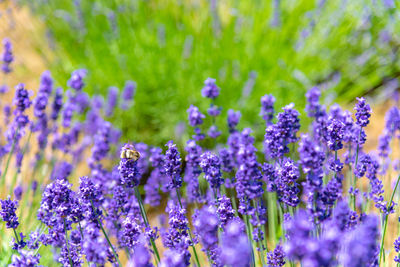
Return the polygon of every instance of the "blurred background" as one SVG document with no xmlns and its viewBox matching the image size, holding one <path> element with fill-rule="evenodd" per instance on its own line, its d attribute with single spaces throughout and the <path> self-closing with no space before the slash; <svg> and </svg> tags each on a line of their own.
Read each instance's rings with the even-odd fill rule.
<svg viewBox="0 0 400 267">
<path fill-rule="evenodd" d="M 304 113 L 305 92 L 313 86 L 322 88 L 325 104 L 336 102 L 343 104 L 352 102 L 357 96 L 374 96 L 375 102 L 391 98 L 398 87 L 400 68 L 398 60 L 399 36 L 399 11 L 394 0 L 339 0 L 335 1 L 313 0 L 282 0 L 260 1 L 216 0 L 67 0 L 5 1 L 0 2 L 0 38 L 11 37 L 15 47 L 15 73 L 12 78 L 14 84 L 24 81 L 33 91 L 38 86 L 40 72 L 50 69 L 58 84 L 67 89 L 66 83 L 72 71 L 81 68 L 88 69 L 86 92 L 90 94 L 102 94 L 106 100 L 110 86 L 117 86 L 121 92 L 127 80 L 136 81 L 135 104 L 127 111 L 117 110 L 110 118 L 123 132 L 124 138 L 159 145 L 170 139 L 186 140 L 184 128 L 187 123 L 187 110 L 190 104 L 196 104 L 204 114 L 210 102 L 201 98 L 201 89 L 205 80 L 209 77 L 215 78 L 222 93 L 215 103 L 224 109 L 217 122 L 221 129 L 226 129 L 226 113 L 229 108 L 242 111 L 242 127 L 251 126 L 262 137 L 264 127 L 262 119 L 258 116 L 261 96 L 268 93 L 276 96 L 276 109 L 291 102 L 295 103 L 297 109 Z"/>
</svg>

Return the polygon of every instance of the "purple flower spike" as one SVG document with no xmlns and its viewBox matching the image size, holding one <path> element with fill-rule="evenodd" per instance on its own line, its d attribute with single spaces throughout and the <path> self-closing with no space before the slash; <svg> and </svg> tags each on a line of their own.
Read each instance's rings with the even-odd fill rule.
<svg viewBox="0 0 400 267">
<path fill-rule="evenodd" d="M 129 187 L 134 187 L 140 184 L 140 173 L 137 165 L 137 161 L 131 159 L 125 158 L 121 158 L 120 161 L 118 169 L 120 174 L 120 183 Z M 129 150 L 134 150 L 134 146 L 131 144 L 126 144 L 121 148 L 121 152 Z"/>
<path fill-rule="evenodd" d="M 170 140 L 166 145 L 168 148 L 165 155 L 164 168 L 165 173 L 170 179 L 169 185 L 168 186 L 170 189 L 182 187 L 182 179 L 180 174 L 181 170 L 181 162 L 182 160 L 180 154 L 172 140 Z"/>
<path fill-rule="evenodd" d="M 204 249 L 210 257 L 213 262 L 214 266 L 221 266 L 218 264 L 220 260 L 219 258 L 218 243 L 218 234 L 219 220 L 215 208 L 212 206 L 204 206 L 197 214 L 193 224 L 197 234 L 200 238 L 200 241 Z"/>
<path fill-rule="evenodd" d="M 221 163 L 219 157 L 214 154 L 210 152 L 206 152 L 201 155 L 200 167 L 202 167 L 203 171 L 205 174 L 205 178 L 213 189 L 219 189 L 219 187 L 223 184 L 223 180 L 221 170 Z"/>
<path fill-rule="evenodd" d="M 397 254 L 399 254 L 400 252 L 400 237 L 396 239 L 394 243 L 394 248 Z M 394 259 L 394 260 L 396 263 L 400 263 L 400 259 L 399 255 L 396 255 Z"/>
<path fill-rule="evenodd" d="M 207 133 L 209 137 L 214 139 L 218 137 L 222 134 L 221 131 L 219 131 L 216 125 L 212 125 L 209 129 Z"/>
<path fill-rule="evenodd" d="M 207 111 L 210 116 L 215 117 L 219 116 L 221 113 L 222 108 L 219 107 L 215 105 L 211 105 Z"/>
<path fill-rule="evenodd" d="M 378 223 L 378 219 L 375 217 L 370 215 L 363 219 L 363 223 L 356 228 L 351 232 L 346 235 L 343 241 L 343 251 L 340 256 L 341 260 L 342 266 L 354 267 L 359 266 L 378 266 L 377 257 L 379 253 L 378 237 L 379 237 Z"/>
<path fill-rule="evenodd" d="M 251 246 L 244 229 L 245 229 L 244 223 L 239 220 L 233 220 L 229 222 L 224 231 L 221 238 L 221 263 L 228 266 L 245 267 L 250 266 L 251 258 Z"/>
<path fill-rule="evenodd" d="M 229 109 L 228 112 L 228 116 L 227 121 L 229 129 L 230 134 L 231 133 L 235 131 L 236 131 L 236 127 L 240 121 L 241 115 L 240 111 L 236 111 L 236 113 L 233 109 Z"/>
<path fill-rule="evenodd" d="M 61 88 L 57 88 L 55 92 L 54 98 L 52 106 L 51 120 L 56 121 L 59 116 L 61 109 L 63 105 L 63 89 Z"/>
<path fill-rule="evenodd" d="M 83 80 L 86 76 L 87 74 L 87 70 L 83 69 L 79 69 L 74 71 L 73 71 L 71 75 L 71 78 L 68 80 L 67 85 L 73 89 L 74 89 L 77 91 L 81 91 L 84 86 L 85 85 Z"/>
<path fill-rule="evenodd" d="M 214 99 L 218 97 L 219 95 L 220 88 L 216 85 L 216 80 L 211 78 L 207 78 L 204 83 L 205 85 L 202 90 L 202 96 L 206 98 Z"/>
<path fill-rule="evenodd" d="M 132 104 L 135 93 L 136 87 L 136 83 L 132 81 L 127 81 L 125 84 L 125 86 L 121 94 L 121 107 L 124 111 L 125 110 L 129 109 Z"/>
<path fill-rule="evenodd" d="M 1 207 L 0 216 L 1 216 L 3 221 L 6 222 L 6 228 L 11 228 L 15 229 L 19 226 L 18 218 L 15 212 L 16 212 L 17 206 L 18 205 L 17 201 L 12 201 L 10 197 L 10 196 L 5 200 L 0 200 Z"/>
<path fill-rule="evenodd" d="M 145 246 L 140 243 L 136 246 L 136 247 L 133 254 L 133 266 L 138 267 L 151 267 L 155 266 L 151 263 L 152 261 L 151 256 L 148 250 Z"/>
<path fill-rule="evenodd" d="M 306 93 L 307 103 L 306 107 L 305 109 L 309 117 L 313 117 L 317 119 L 318 119 L 326 115 L 325 110 L 325 108 L 319 104 L 319 100 L 321 95 L 320 89 L 317 87 L 313 87 Z"/>
<path fill-rule="evenodd" d="M 266 123 L 267 125 L 271 124 L 274 116 L 274 109 L 275 97 L 272 95 L 263 95 L 265 96 L 261 97 L 261 108 L 260 115 Z"/>
<path fill-rule="evenodd" d="M 11 257 L 11 264 L 7 266 L 14 267 L 34 267 L 39 266 L 40 260 L 40 254 L 37 254 L 33 251 L 19 250 L 19 255 L 15 254 Z"/>
<path fill-rule="evenodd" d="M 119 90 L 117 87 L 110 87 L 108 92 L 107 103 L 105 111 L 105 115 L 108 117 L 113 115 L 116 106 L 117 106 Z"/>
<path fill-rule="evenodd" d="M 1 61 L 3 61 L 3 63 L 1 67 L 2 71 L 7 74 L 13 70 L 10 68 L 10 64 L 12 63 L 14 59 L 13 55 L 12 46 L 10 39 L 6 38 L 4 38 L 3 41 L 3 45 L 4 49 L 3 53 L 1 57 Z"/>
<path fill-rule="evenodd" d="M 279 244 L 278 244 L 273 251 L 268 252 L 267 255 L 267 262 L 268 266 L 273 267 L 280 267 L 285 265 L 285 254 L 283 250 L 283 247 Z"/>
<path fill-rule="evenodd" d="M 134 216 L 130 215 L 129 214 L 123 222 L 123 225 L 122 238 L 124 245 L 129 248 L 134 249 L 136 245 L 139 241 L 140 233 L 141 235 L 141 230 L 140 225 L 137 224 L 135 220 Z"/>
<path fill-rule="evenodd" d="M 189 109 L 187 110 L 188 114 L 188 116 L 189 124 L 193 127 L 195 127 L 202 124 L 205 117 L 206 116 L 202 114 L 196 106 L 191 105 Z"/>
<path fill-rule="evenodd" d="M 331 119 L 330 122 L 327 127 L 327 134 L 325 137 L 327 144 L 329 148 L 330 149 L 335 151 L 343 148 L 342 139 L 343 141 L 344 131 L 344 123 L 340 121 L 335 119 Z"/>
<path fill-rule="evenodd" d="M 371 116 L 371 109 L 369 105 L 370 104 L 367 104 L 364 98 L 357 98 L 358 101 L 354 109 L 356 110 L 356 114 L 355 115 L 356 119 L 356 123 L 361 127 L 365 127 L 368 125 L 370 116 Z"/>
</svg>

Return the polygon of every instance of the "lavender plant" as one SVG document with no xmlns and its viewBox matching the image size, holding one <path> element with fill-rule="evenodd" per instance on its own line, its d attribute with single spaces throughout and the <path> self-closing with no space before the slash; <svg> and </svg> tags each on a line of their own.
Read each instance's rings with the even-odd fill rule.
<svg viewBox="0 0 400 267">
<path fill-rule="evenodd" d="M 307 132 L 300 130 L 300 114 L 291 103 L 276 114 L 273 95 L 264 95 L 261 100 L 260 125 L 265 125 L 264 140 L 258 140 L 250 128 L 240 127 L 241 111 L 228 110 L 226 129 L 216 129 L 216 121 L 223 110 L 214 103 L 220 92 L 215 79 L 208 78 L 201 92 L 210 104 L 206 112 L 193 105 L 188 108 L 189 138 L 183 154 L 172 139 L 164 149 L 134 140 L 123 144 L 120 130 L 107 120 L 119 104 L 123 109 L 132 105 L 136 85 L 129 81 L 120 95 L 116 87 L 110 87 L 108 101 L 104 102 L 100 96 L 89 97 L 85 92 L 87 70 L 76 70 L 71 75 L 67 91 L 57 88 L 50 72 L 43 73 L 36 96 L 22 84 L 16 85 L 13 103 L 2 114 L 9 123 L 3 126 L 4 137 L 1 143 L 0 217 L 3 225 L 0 229 L 1 239 L 0 262 L 1 266 L 83 266 L 103 266 L 109 264 L 116 266 L 293 266 L 390 266 L 399 262 L 400 244 L 398 237 L 390 247 L 389 242 L 400 235 L 398 224 L 393 219 L 399 215 L 397 190 L 400 179 L 394 176 L 399 172 L 393 153 L 400 132 L 400 110 L 394 106 L 387 114 L 385 127 L 376 151 L 369 151 L 365 148 L 368 141 L 365 130 L 373 114 L 364 97 L 357 99 L 354 115 L 334 104 L 328 109 L 319 103 L 321 95 L 319 88 L 313 87 L 306 95 L 308 104 L 305 110 L 312 121 Z M 8 67 L 12 60 L 9 43 L 5 42 L 3 65 Z M 224 130 L 230 134 L 226 140 L 219 133 Z M 163 213 L 158 210 L 165 210 L 168 215 L 168 224 Z"/>
</svg>

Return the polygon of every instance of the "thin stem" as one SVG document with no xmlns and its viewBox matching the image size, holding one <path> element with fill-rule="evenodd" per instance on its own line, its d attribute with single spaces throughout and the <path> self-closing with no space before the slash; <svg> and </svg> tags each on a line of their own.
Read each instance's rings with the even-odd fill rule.
<svg viewBox="0 0 400 267">
<path fill-rule="evenodd" d="M 15 186 L 18 175 L 19 174 L 21 170 L 21 166 L 19 166 L 15 174 L 14 175 L 11 185 L 10 189 L 9 190 L 9 195 L 12 195 L 13 190 Z M 24 147 L 22 151 L 22 153 L 24 156 L 29 146 L 31 137 L 32 135 L 32 131 L 30 131 L 26 142 Z"/>
<path fill-rule="evenodd" d="M 67 252 L 68 250 L 68 256 L 71 267 L 73 266 L 73 264 L 72 260 L 70 256 L 70 252 L 68 240 L 68 236 L 66 226 L 66 222 L 64 217 L 63 219 L 64 225 L 64 229 L 66 240 Z"/>
<path fill-rule="evenodd" d="M 20 242 L 18 236 L 15 229 L 13 228 L 14 235 L 16 239 L 18 245 Z"/>
<path fill-rule="evenodd" d="M 379 265 L 380 265 L 382 256 L 384 249 L 384 241 L 387 228 L 388 220 L 388 215 L 390 214 L 385 214 L 384 225 L 383 232 L 380 245 L 379 261 Z M 398 185 L 400 181 L 400 175 L 397 179 L 396 184 L 391 196 L 390 201 L 388 204 L 387 208 L 388 212 L 392 204 L 395 193 L 397 189 Z"/>
<path fill-rule="evenodd" d="M 200 263 L 197 252 L 195 246 L 195 245 L 193 241 L 192 234 L 190 228 L 191 227 L 188 227 L 188 231 L 192 246 L 192 248 L 195 258 L 196 262 L 199 267 L 201 266 Z M 176 188 L 176 191 L 179 204 L 181 209 L 183 209 L 183 207 L 181 201 L 180 192 L 178 188 Z"/>
<path fill-rule="evenodd" d="M 361 129 L 360 129 L 357 140 L 356 155 L 355 163 L 354 167 L 354 171 L 356 170 L 358 162 L 359 146 L 359 141 L 361 134 Z M 355 194 L 352 194 L 351 199 L 352 197 L 352 202 L 353 210 L 356 211 L 356 198 Z M 354 173 L 353 174 L 352 185 L 354 191 L 356 188 L 356 177 Z"/>
<path fill-rule="evenodd" d="M 12 156 L 13 153 L 15 148 L 16 142 L 16 140 L 15 140 L 18 134 L 19 129 L 17 129 L 14 136 L 11 149 L 8 155 L 5 168 L 1 178 L 1 186 L 3 186 L 5 181 L 5 179 L 9 166 Z"/>
<path fill-rule="evenodd" d="M 146 227 L 149 227 L 149 223 L 148 219 L 141 197 L 140 193 L 138 190 L 137 185 L 134 190 L 135 190 L 137 200 L 138 200 L 141 213 L 143 219 Z M 157 266 L 160 261 L 160 258 L 159 253 L 153 238 L 151 236 L 150 239 L 154 252 L 156 256 L 156 260 Z"/>
<path fill-rule="evenodd" d="M 262 244 L 260 240 L 260 242 L 263 246 L 259 248 L 262 250 L 266 250 L 268 251 L 266 240 L 267 239 L 266 235 L 265 226 L 263 230 L 262 228 L 261 230 L 263 234 L 263 240 Z M 260 220 L 258 211 L 257 207 L 257 203 L 253 198 L 252 203 L 253 201 L 253 206 L 255 207 L 256 211 L 256 215 L 257 221 L 260 227 L 264 226 L 262 225 Z"/>
<path fill-rule="evenodd" d="M 255 266 L 255 257 L 253 247 L 253 242 L 251 234 L 251 230 L 249 220 L 248 215 L 245 215 L 246 229 L 246 230 L 250 244 L 250 246 L 252 257 L 252 261 L 251 266 Z"/>
<path fill-rule="evenodd" d="M 120 261 L 118 255 L 115 250 L 106 232 L 103 227 L 95 208 L 92 200 L 90 200 L 91 205 L 97 221 L 108 243 L 110 248 L 111 248 L 115 258 L 116 258 L 117 262 L 118 262 L 119 266 L 123 266 Z"/>
<path fill-rule="evenodd" d="M 267 192 L 268 208 L 268 227 L 270 236 L 272 240 L 272 245 L 275 246 L 276 238 L 276 219 L 275 221 L 276 215 L 276 203 L 275 196 L 273 192 Z"/>
<path fill-rule="evenodd" d="M 238 210 L 236 202 L 236 198 L 234 194 L 234 191 L 232 194 L 232 205 L 234 209 L 235 213 L 235 216 L 238 217 Z"/>
</svg>

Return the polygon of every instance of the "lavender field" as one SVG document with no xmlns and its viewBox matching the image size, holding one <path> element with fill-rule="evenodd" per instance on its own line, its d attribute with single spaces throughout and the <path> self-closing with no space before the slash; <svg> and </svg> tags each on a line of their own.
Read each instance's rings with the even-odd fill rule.
<svg viewBox="0 0 400 267">
<path fill-rule="evenodd" d="M 26 50 L 15 37 L 17 32 L 27 28 L 7 28 L 13 38 L 3 37 L 0 49 L 0 207 L 0 266 L 93 266 L 166 267 L 205 266 L 227 267 L 280 266 L 325 267 L 400 266 L 400 113 L 396 54 L 398 37 L 395 33 L 399 13 L 395 2 L 385 1 L 370 14 L 387 18 L 379 23 L 370 18 L 370 28 L 364 25 L 362 31 L 377 34 L 377 26 L 390 30 L 386 44 L 381 39 L 368 44 L 372 51 L 369 57 L 377 59 L 374 71 L 364 73 L 367 63 L 360 64 L 359 80 L 347 84 L 352 76 L 348 68 L 337 69 L 325 66 L 332 77 L 325 81 L 310 80 L 298 72 L 296 77 L 307 81 L 289 91 L 277 81 L 267 88 L 257 85 L 256 78 L 267 84 L 263 71 L 251 72 L 237 101 L 233 101 L 236 86 L 212 67 L 186 75 L 170 76 L 171 85 L 180 85 L 175 96 L 169 88 L 160 86 L 145 75 L 130 79 L 124 74 L 107 80 L 107 65 L 92 66 L 91 54 L 83 67 L 74 56 L 74 52 L 61 49 L 69 37 L 56 31 L 74 31 L 75 27 L 66 28 L 50 23 L 39 26 L 52 30 L 56 36 L 52 58 L 24 57 L 16 51 Z M 80 47 L 88 51 L 100 49 L 102 38 L 91 36 L 93 41 L 100 40 L 93 48 L 88 35 L 103 32 L 101 23 L 85 20 L 90 2 L 72 1 L 81 21 Z M 18 8 L 9 12 L 25 12 L 27 4 L 32 10 L 32 21 L 40 14 L 47 21 L 56 13 L 65 15 L 57 4 L 19 2 L 4 5 Z M 211 26 L 215 40 L 227 34 L 218 11 L 224 3 L 210 1 L 212 20 Z M 288 11 L 289 2 L 274 1 L 272 17 L 284 28 L 286 15 L 275 10 Z M 167 63 L 149 61 L 143 64 L 156 64 L 153 74 L 163 80 L 170 74 L 158 70 L 168 67 Z M 321 1 L 313 10 L 317 14 L 332 10 L 335 5 Z M 377 47 L 377 43 L 393 54 L 390 63 Z M 139 10 L 159 7 L 150 1 L 149 6 L 141 2 L 135 7 Z M 109 8 L 114 11 L 129 3 L 116 1 Z M 354 63 L 354 57 L 347 55 L 340 59 L 349 64 Z M 154 52 L 137 48 L 144 58 Z M 49 69 L 39 74 L 33 63 Z M 123 19 L 129 19 L 121 14 L 119 29 L 125 31 Z M 287 55 L 301 53 L 285 47 Z M 129 74 L 144 75 L 137 68 Z M 346 41 L 357 37 L 352 30 Z M 189 80 L 187 88 L 179 82 Z M 153 97 L 161 102 L 148 102 Z M 244 3 L 238 10 L 247 10 Z M 208 59 L 218 61 L 214 54 Z M 45 47 L 39 54 L 52 49 Z M 252 43 L 254 49 L 264 49 Z M 334 55 L 326 61 L 336 61 Z M 92 32 L 95 23 L 99 28 Z M 65 69 L 59 67 L 64 61 Z"/>
</svg>

